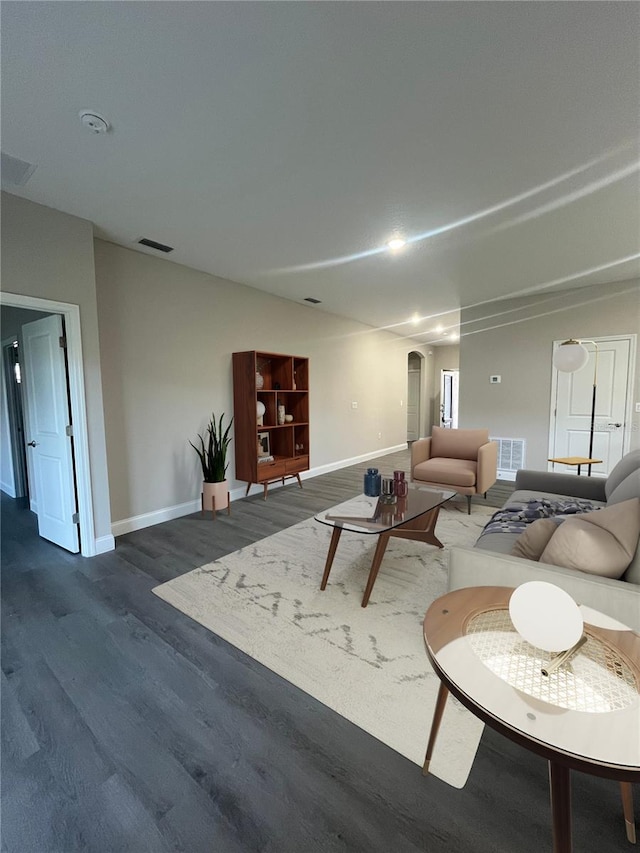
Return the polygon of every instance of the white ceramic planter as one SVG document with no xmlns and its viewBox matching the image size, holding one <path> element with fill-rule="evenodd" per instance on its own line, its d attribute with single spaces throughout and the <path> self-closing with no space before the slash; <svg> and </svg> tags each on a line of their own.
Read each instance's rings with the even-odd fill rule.
<svg viewBox="0 0 640 853">
<path fill-rule="evenodd" d="M 214 509 L 217 511 L 228 508 L 228 481 L 225 480 L 217 483 L 211 483 L 203 482 L 202 486 L 203 494 L 203 509 L 210 511 Z M 215 508 L 213 503 L 215 499 Z"/>
</svg>

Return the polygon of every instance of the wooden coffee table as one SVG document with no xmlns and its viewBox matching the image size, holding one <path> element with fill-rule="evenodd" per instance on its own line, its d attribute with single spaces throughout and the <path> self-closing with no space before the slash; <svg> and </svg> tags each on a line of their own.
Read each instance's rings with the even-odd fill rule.
<svg viewBox="0 0 640 853">
<path fill-rule="evenodd" d="M 554 853 L 571 852 L 570 770 L 574 769 L 620 782 L 628 840 L 635 841 L 631 782 L 640 782 L 640 635 L 593 609 L 581 606 L 587 643 L 566 663 L 545 679 L 539 671 L 554 656 L 533 648 L 515 632 L 507 611 L 512 589 L 501 587 L 476 587 L 457 590 L 437 599 L 427 611 L 423 625 L 427 654 L 441 682 L 426 753 L 423 772 L 426 776 L 449 691 L 472 713 L 507 738 L 548 759 Z"/>
<path fill-rule="evenodd" d="M 416 540 L 442 548 L 443 544 L 435 535 L 435 527 L 441 505 L 456 495 L 454 491 L 445 491 L 409 486 L 407 498 L 397 498 L 395 503 L 383 504 L 380 498 L 363 495 L 333 507 L 315 516 L 315 520 L 334 528 L 320 589 L 326 588 L 331 568 L 341 534 L 343 530 L 360 533 L 378 535 L 378 540 L 361 606 L 367 606 L 390 536 Z"/>
</svg>

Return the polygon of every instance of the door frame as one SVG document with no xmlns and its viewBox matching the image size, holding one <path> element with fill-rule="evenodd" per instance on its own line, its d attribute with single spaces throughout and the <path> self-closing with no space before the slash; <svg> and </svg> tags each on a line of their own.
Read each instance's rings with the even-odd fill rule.
<svg viewBox="0 0 640 853">
<path fill-rule="evenodd" d="M 67 347 L 68 375 L 69 392 L 74 436 L 75 473 L 78 508 L 81 555 L 86 557 L 95 556 L 96 549 L 88 434 L 79 305 L 55 301 L 41 298 L 3 292 L 0 296 L 0 304 L 63 315 Z"/>
<path fill-rule="evenodd" d="M 607 335 L 595 336 L 590 339 L 596 342 L 625 340 L 629 340 L 629 358 L 627 374 L 626 400 L 623 441 L 623 455 L 630 451 L 633 405 L 633 391 L 635 379 L 635 374 L 637 339 L 637 334 L 631 334 L 615 335 Z M 553 340 L 552 345 L 551 363 L 552 369 L 550 403 L 550 414 L 547 457 L 552 457 L 554 453 L 554 440 L 557 416 L 557 397 L 558 371 L 553 365 L 553 352 L 562 344 L 564 340 Z M 553 463 L 548 462 L 548 471 L 553 470 Z"/>
</svg>

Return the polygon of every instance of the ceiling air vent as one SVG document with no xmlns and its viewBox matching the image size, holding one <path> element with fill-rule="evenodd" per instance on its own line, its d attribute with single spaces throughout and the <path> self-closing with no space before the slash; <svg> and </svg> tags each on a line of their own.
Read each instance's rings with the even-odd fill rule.
<svg viewBox="0 0 640 853">
<path fill-rule="evenodd" d="M 174 248 L 157 242 L 146 238 L 138 240 L 138 244 L 166 253 L 174 252 Z"/>
<path fill-rule="evenodd" d="M 29 180 L 37 166 L 9 155 L 3 151 L 1 154 L 1 165 L 2 181 L 3 185 L 24 186 Z"/>
<path fill-rule="evenodd" d="M 321 300 L 311 297 L 307 297 L 303 300 L 313 304 L 321 304 Z"/>
</svg>

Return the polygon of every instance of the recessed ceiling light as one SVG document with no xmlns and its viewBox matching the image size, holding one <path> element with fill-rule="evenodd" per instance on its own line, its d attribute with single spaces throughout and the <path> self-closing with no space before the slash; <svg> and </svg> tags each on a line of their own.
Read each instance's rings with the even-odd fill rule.
<svg viewBox="0 0 640 853">
<path fill-rule="evenodd" d="M 458 340 L 458 336 L 459 337 L 456 333 L 454 333 L 450 336 L 451 338 L 451 340 Z"/>
<path fill-rule="evenodd" d="M 405 245 L 405 240 L 400 237 L 394 237 L 388 241 L 387 246 L 392 252 L 400 251 Z"/>
<path fill-rule="evenodd" d="M 435 327 L 433 331 L 438 334 L 443 332 L 443 326 L 441 325 L 439 325 Z"/>
<path fill-rule="evenodd" d="M 414 325 L 418 325 L 421 319 L 420 315 L 416 313 L 414 313 L 411 319 L 411 323 Z"/>
<path fill-rule="evenodd" d="M 103 116 L 93 110 L 82 110 L 79 114 L 80 120 L 83 127 L 96 134 L 108 132 L 111 126 L 108 120 Z"/>
<path fill-rule="evenodd" d="M 449 333 L 447 331 L 443 331 L 442 334 L 442 336 L 448 336 Z"/>
</svg>

